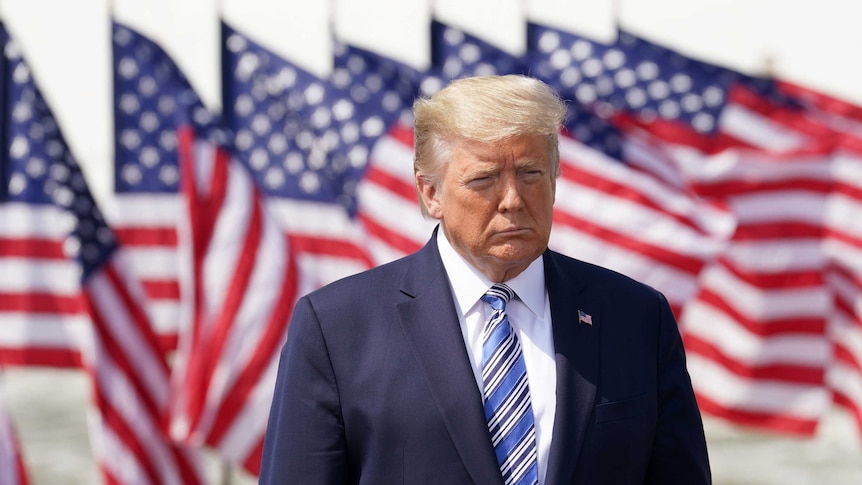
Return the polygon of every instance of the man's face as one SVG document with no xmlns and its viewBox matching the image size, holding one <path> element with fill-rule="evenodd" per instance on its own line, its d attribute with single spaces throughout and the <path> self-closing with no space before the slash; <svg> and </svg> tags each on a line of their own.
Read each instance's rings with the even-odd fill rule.
<svg viewBox="0 0 862 485">
<path fill-rule="evenodd" d="M 417 179 L 419 190 L 430 215 L 441 222 L 442 230 L 457 252 L 490 279 L 495 282 L 508 280 L 516 276 L 546 249 L 550 234 L 555 193 L 555 179 L 548 151 L 548 142 L 546 136 L 532 135 L 514 137 L 491 143 L 457 140 L 452 142 L 451 159 L 443 162 L 437 185 L 431 185 Z"/>
</svg>

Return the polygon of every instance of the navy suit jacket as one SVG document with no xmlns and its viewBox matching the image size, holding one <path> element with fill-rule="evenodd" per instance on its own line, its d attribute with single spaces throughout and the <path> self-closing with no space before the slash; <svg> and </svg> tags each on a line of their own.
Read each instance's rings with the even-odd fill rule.
<svg viewBox="0 0 862 485">
<path fill-rule="evenodd" d="M 402 259 L 334 283 L 298 300 L 281 359 L 265 440 L 260 484 L 454 484 L 503 485 L 488 433 L 482 403 L 460 328 L 447 276 L 434 237 L 423 249 Z M 685 366 L 685 358 L 677 325 L 665 298 L 658 292 L 623 275 L 549 251 L 543 255 L 547 291 L 551 307 L 557 378 L 557 403 L 546 484 L 621 484 L 697 485 L 711 482 L 702 423 Z M 592 325 L 578 322 L 578 310 L 591 315 Z"/>
</svg>

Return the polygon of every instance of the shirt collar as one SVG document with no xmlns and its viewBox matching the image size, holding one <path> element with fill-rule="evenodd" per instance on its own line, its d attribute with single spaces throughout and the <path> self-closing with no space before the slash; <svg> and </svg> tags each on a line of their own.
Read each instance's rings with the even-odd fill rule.
<svg viewBox="0 0 862 485">
<path fill-rule="evenodd" d="M 446 271 L 461 315 L 466 314 L 479 300 L 493 283 L 463 258 L 452 246 L 441 230 L 437 231 L 437 243 L 439 252 Z M 540 317 L 544 314 L 545 292 L 544 266 L 541 257 L 537 257 L 521 274 L 505 283 L 512 289 L 531 312 Z"/>
</svg>

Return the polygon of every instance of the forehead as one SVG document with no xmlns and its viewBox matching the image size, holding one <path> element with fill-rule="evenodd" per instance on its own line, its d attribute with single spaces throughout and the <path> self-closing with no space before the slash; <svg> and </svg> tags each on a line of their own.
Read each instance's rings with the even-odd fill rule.
<svg viewBox="0 0 862 485">
<path fill-rule="evenodd" d="M 494 141 L 482 141 L 463 139 L 456 141 L 452 146 L 452 159 L 473 163 L 500 163 L 505 162 L 536 163 L 549 161 L 548 138 L 542 135 L 518 135 Z"/>
</svg>

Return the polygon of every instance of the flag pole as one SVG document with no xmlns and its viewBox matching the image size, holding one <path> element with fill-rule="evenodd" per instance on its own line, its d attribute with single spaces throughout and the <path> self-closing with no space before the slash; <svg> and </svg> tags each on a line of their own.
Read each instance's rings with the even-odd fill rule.
<svg viewBox="0 0 862 485">
<path fill-rule="evenodd" d="M 617 35 L 619 34 L 621 13 L 621 6 L 622 0 L 611 0 L 611 15 L 613 24 L 616 29 Z"/>
<path fill-rule="evenodd" d="M 764 58 L 763 71 L 763 75 L 768 78 L 774 78 L 776 73 L 775 72 L 775 68 L 776 60 L 774 55 L 767 53 Z"/>
</svg>

